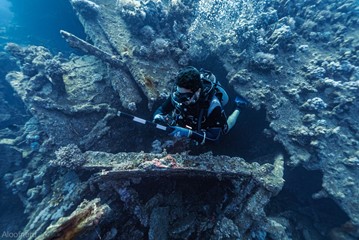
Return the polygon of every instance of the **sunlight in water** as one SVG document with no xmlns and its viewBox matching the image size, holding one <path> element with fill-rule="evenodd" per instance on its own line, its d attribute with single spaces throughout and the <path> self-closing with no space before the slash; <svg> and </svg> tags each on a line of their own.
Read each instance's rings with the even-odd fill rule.
<svg viewBox="0 0 359 240">
<path fill-rule="evenodd" d="M 10 9 L 11 7 L 11 3 L 7 0 L 0 0 L 0 25 L 2 25 L 9 24 L 13 17 L 13 13 Z"/>
</svg>

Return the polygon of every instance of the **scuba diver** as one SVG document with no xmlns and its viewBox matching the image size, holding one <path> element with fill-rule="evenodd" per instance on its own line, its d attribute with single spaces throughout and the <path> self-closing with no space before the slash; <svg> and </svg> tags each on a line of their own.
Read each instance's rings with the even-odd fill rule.
<svg viewBox="0 0 359 240">
<path fill-rule="evenodd" d="M 189 138 L 194 140 L 203 145 L 206 141 L 215 142 L 220 138 L 220 136 L 229 132 L 233 128 L 242 109 L 248 106 L 249 102 L 241 97 L 237 96 L 235 100 L 236 108 L 231 115 L 227 118 L 223 108 L 228 102 L 228 96 L 226 92 L 221 86 L 214 75 L 210 72 L 205 70 L 198 70 L 194 67 L 189 66 L 180 71 L 175 80 L 175 84 L 171 94 L 161 106 L 155 111 L 153 119 L 155 123 L 171 126 L 174 129 L 169 135 L 179 138 Z"/>
</svg>

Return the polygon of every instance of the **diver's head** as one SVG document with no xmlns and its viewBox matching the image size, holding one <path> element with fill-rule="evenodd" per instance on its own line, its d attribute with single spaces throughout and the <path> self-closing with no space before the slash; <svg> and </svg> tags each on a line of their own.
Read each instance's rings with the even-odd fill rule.
<svg viewBox="0 0 359 240">
<path fill-rule="evenodd" d="M 177 77 L 175 82 L 176 86 L 187 89 L 192 90 L 190 91 L 195 92 L 200 88 L 202 88 L 202 83 L 200 75 L 200 72 L 194 67 L 190 67 L 192 66 L 188 67 L 187 67 L 180 71 Z"/>
<path fill-rule="evenodd" d="M 202 87 L 202 83 L 200 73 L 196 68 L 192 67 L 186 67 L 185 69 L 181 70 L 176 78 L 175 85 L 172 95 L 172 101 L 176 106 L 189 105 L 193 104 L 197 102 L 200 96 Z"/>
</svg>

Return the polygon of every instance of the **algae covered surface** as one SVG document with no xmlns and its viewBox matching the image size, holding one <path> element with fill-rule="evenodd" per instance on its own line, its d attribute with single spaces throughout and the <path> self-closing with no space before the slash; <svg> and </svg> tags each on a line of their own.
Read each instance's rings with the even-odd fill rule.
<svg viewBox="0 0 359 240">
<path fill-rule="evenodd" d="M 3 49 L 0 55 L 0 92 L 1 210 L 0 233 L 4 239 L 177 239 L 359 239 L 359 104 L 359 3 L 353 0 L 246 1 L 188 0 L 70 0 L 49 4 L 39 0 L 23 5 L 18 1 L 2 0 L 0 4 L 1 23 L 6 27 L 0 27 L 0 43 Z M 233 99 L 239 94 L 249 100 L 252 107 L 242 111 L 236 126 L 215 145 L 195 146 L 173 139 L 162 132 L 120 117 L 118 111 L 126 112 L 151 121 L 153 111 L 171 94 L 175 76 L 181 68 L 189 65 L 207 69 L 214 73 L 229 94 L 230 102 L 224 109 L 229 113 L 234 107 Z M 39 33 L 34 25 L 52 23 Z M 56 29 L 56 35 L 49 34 Z"/>
</svg>

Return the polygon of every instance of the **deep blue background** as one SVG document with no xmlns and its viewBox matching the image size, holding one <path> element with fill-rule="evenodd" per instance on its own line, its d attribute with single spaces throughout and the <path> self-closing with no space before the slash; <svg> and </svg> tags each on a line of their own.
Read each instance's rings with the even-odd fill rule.
<svg viewBox="0 0 359 240">
<path fill-rule="evenodd" d="M 8 42 L 14 42 L 21 45 L 41 45 L 47 47 L 55 54 L 60 51 L 64 53 L 69 53 L 73 51 L 62 37 L 59 32 L 61 29 L 72 33 L 84 39 L 85 35 L 81 24 L 76 16 L 75 12 L 68 0 L 8 0 L 11 4 L 10 10 L 12 13 L 13 17 L 10 22 L 2 21 L 3 29 L 5 24 L 5 33 L 4 31 L 0 34 L 1 38 L 1 44 Z M 9 13 L 5 11 L 0 11 L 0 14 L 5 14 L 5 16 L 0 16 L 0 18 L 9 18 Z M 0 0 L 0 4 L 5 5 L 5 0 Z"/>
</svg>

